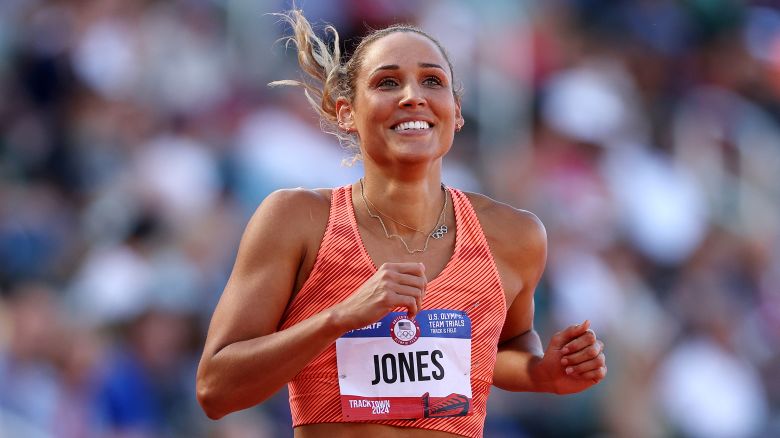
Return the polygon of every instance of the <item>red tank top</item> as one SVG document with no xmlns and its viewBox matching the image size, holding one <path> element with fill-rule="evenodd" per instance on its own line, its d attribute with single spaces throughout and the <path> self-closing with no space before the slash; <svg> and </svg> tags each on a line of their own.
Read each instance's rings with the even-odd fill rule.
<svg viewBox="0 0 780 438">
<path fill-rule="evenodd" d="M 428 283 L 422 310 L 442 308 L 459 309 L 466 311 L 472 323 L 471 364 L 472 414 L 460 417 L 440 418 L 426 418 L 414 420 L 377 420 L 368 422 L 374 423 L 434 430 L 474 437 L 482 436 L 498 341 L 506 315 L 506 304 L 497 269 L 476 214 L 464 193 L 448 187 L 454 206 L 456 221 L 456 241 L 453 255 L 441 273 Z M 288 328 L 342 301 L 358 289 L 376 270 L 363 244 L 359 234 L 353 208 L 351 185 L 333 189 L 328 224 L 310 276 L 288 307 L 279 329 Z M 321 423 L 347 422 L 342 418 L 335 343 L 315 358 L 288 383 L 293 426 Z"/>
</svg>

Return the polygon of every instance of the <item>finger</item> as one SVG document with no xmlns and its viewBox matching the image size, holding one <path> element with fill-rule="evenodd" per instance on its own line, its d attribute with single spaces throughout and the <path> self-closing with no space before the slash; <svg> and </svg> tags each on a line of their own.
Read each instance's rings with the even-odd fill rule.
<svg viewBox="0 0 780 438">
<path fill-rule="evenodd" d="M 411 286 L 403 285 L 394 285 L 391 289 L 391 291 L 396 293 L 400 295 L 411 296 L 416 298 L 420 298 L 423 292 L 419 288 Z"/>
<path fill-rule="evenodd" d="M 418 311 L 418 308 L 416 299 L 410 296 L 402 295 L 397 295 L 397 301 L 398 303 L 396 307 L 405 307 L 407 310 L 407 315 L 409 319 L 414 318 Z"/>
<path fill-rule="evenodd" d="M 573 353 L 568 354 L 561 359 L 561 365 L 575 365 L 595 358 L 604 351 L 604 345 L 602 341 L 596 340 L 595 342 Z M 565 347 L 567 350 L 569 347 Z M 569 351 L 574 351 L 570 349 Z"/>
<path fill-rule="evenodd" d="M 606 366 L 606 360 L 604 355 L 605 354 L 601 353 L 595 358 L 576 365 L 570 365 L 565 368 L 565 373 L 568 375 L 581 375 L 602 367 Z"/>
<path fill-rule="evenodd" d="M 590 321 L 586 319 L 582 324 L 572 325 L 557 333 L 552 337 L 550 345 L 556 349 L 563 349 L 568 342 L 584 333 L 590 326 Z"/>
<path fill-rule="evenodd" d="M 565 356 L 580 352 L 585 352 L 586 356 L 588 349 L 595 346 L 600 352 L 603 346 L 597 338 L 593 330 L 587 330 L 586 332 L 568 343 L 561 350 Z"/>
<path fill-rule="evenodd" d="M 574 339 L 570 340 L 563 348 L 564 354 L 570 354 L 575 353 L 579 351 L 584 350 L 596 344 L 597 344 L 598 340 L 594 331 L 589 329 L 582 334 Z"/>
<path fill-rule="evenodd" d="M 409 274 L 403 273 L 395 273 L 394 279 L 400 284 L 406 285 L 418 288 L 423 291 L 426 285 L 426 280 L 424 276 L 417 276 Z"/>
<path fill-rule="evenodd" d="M 390 290 L 393 290 L 396 286 L 400 284 L 415 287 L 424 292 L 426 282 L 425 278 L 416 275 L 405 273 L 400 273 L 392 268 L 388 269 L 384 267 L 388 264 L 384 264 L 379 272 L 380 286 Z"/>
<path fill-rule="evenodd" d="M 592 380 L 596 382 L 600 381 L 606 377 L 607 371 L 607 366 L 602 366 L 595 370 L 589 371 L 578 376 L 583 379 Z"/>
<path fill-rule="evenodd" d="M 399 295 L 409 296 L 414 298 L 417 304 L 417 308 L 422 308 L 423 293 L 421 290 L 415 287 L 402 285 L 395 285 L 395 292 Z"/>
<path fill-rule="evenodd" d="M 394 279 L 399 283 L 419 288 L 422 292 L 423 299 L 426 291 L 427 279 L 424 274 L 424 264 L 420 263 L 421 270 L 419 275 L 415 273 L 401 272 L 396 272 Z"/>
<path fill-rule="evenodd" d="M 382 268 L 389 270 L 393 270 L 397 272 L 419 276 L 424 276 L 425 268 L 424 264 L 419 262 L 389 262 L 382 265 Z"/>
</svg>

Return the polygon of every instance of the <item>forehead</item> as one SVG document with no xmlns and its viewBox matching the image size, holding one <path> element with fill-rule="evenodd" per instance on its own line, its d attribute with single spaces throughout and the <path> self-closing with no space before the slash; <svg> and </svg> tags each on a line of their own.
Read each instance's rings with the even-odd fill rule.
<svg viewBox="0 0 780 438">
<path fill-rule="evenodd" d="M 429 63 L 441 65 L 446 71 L 448 63 L 442 52 L 433 41 L 422 35 L 412 32 L 394 32 L 372 43 L 366 50 L 362 64 L 362 72 L 371 72 L 378 67 L 385 65 L 397 65 L 401 68 L 415 67 L 420 63 Z"/>
</svg>

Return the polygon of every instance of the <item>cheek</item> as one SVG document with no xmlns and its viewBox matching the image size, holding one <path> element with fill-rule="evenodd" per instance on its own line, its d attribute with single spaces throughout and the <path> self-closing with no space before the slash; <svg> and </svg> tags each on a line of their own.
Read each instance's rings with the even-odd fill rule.
<svg viewBox="0 0 780 438">
<path fill-rule="evenodd" d="M 357 124 L 361 126 L 369 127 L 375 125 L 377 120 L 387 117 L 387 114 L 392 111 L 392 107 L 388 111 L 388 105 L 390 104 L 385 96 L 377 95 L 363 95 L 355 100 L 355 112 L 354 116 Z"/>
<path fill-rule="evenodd" d="M 391 95 L 377 95 L 367 100 L 367 105 L 366 107 L 367 111 L 366 118 L 373 120 L 377 120 L 386 118 L 393 113 L 395 106 L 395 102 Z"/>
<path fill-rule="evenodd" d="M 454 120 L 456 118 L 457 106 L 453 97 L 449 94 L 444 96 L 439 95 L 436 99 L 431 99 L 431 105 L 434 110 L 439 118 L 445 120 Z"/>
</svg>

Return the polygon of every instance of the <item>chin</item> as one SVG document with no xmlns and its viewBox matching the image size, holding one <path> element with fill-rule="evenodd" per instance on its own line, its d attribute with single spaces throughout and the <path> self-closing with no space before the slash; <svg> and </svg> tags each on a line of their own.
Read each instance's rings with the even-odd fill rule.
<svg viewBox="0 0 780 438">
<path fill-rule="evenodd" d="M 405 164 L 416 164 L 433 161 L 442 157 L 449 151 L 450 146 L 445 147 L 430 139 L 426 139 L 422 142 L 420 138 L 409 137 L 400 141 L 397 139 L 386 139 L 385 145 L 376 144 L 369 147 L 365 152 L 369 155 L 373 155 L 378 162 L 399 162 Z M 377 152 L 372 153 L 371 149 Z"/>
<path fill-rule="evenodd" d="M 396 149 L 393 154 L 396 158 L 397 161 L 404 163 L 413 164 L 431 161 L 438 159 L 444 156 L 449 149 L 443 150 L 440 148 L 432 149 L 434 148 L 425 148 L 423 149 L 418 147 L 413 149 L 406 148 L 400 149 Z"/>
</svg>

